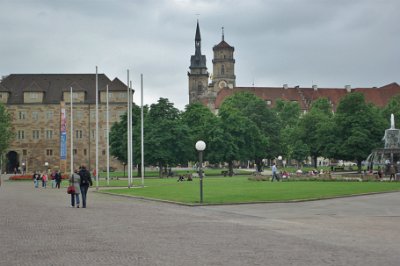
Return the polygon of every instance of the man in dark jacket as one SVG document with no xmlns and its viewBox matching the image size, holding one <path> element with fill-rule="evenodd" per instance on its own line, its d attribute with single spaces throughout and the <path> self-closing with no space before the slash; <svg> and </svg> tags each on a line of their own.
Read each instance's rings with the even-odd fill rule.
<svg viewBox="0 0 400 266">
<path fill-rule="evenodd" d="M 79 174 L 80 178 L 80 186 L 82 198 L 82 202 L 83 208 L 86 208 L 86 203 L 87 193 L 89 186 L 92 186 L 92 181 L 90 172 L 88 171 L 84 165 L 83 164 L 80 168 Z"/>
</svg>

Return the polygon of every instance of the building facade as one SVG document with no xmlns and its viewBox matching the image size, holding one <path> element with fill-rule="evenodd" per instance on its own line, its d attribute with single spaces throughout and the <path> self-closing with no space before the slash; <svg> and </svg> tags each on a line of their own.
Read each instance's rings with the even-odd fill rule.
<svg viewBox="0 0 400 266">
<path fill-rule="evenodd" d="M 71 115 L 70 90 L 72 86 L 73 144 L 72 154 L 73 152 L 74 169 L 83 164 L 91 169 L 95 169 L 96 155 L 96 74 L 12 74 L 3 78 L 0 83 L 0 100 L 6 107 L 12 118 L 12 126 L 15 133 L 15 137 L 6 155 L 5 171 L 12 172 L 17 169 L 28 173 L 50 169 L 59 169 L 63 172 L 70 172 Z M 106 122 L 107 113 L 106 108 L 106 90 L 107 84 L 109 91 L 109 127 L 120 119 L 127 109 L 127 86 L 117 78 L 110 80 L 105 74 L 98 74 L 99 97 L 98 101 L 99 139 L 99 170 L 106 169 L 106 143 L 107 139 Z M 110 157 L 110 166 L 119 169 L 123 167 L 119 161 L 114 158 Z M 62 141 L 61 133 L 65 131 L 66 141 Z M 63 121 L 67 122 L 62 130 Z"/>
<path fill-rule="evenodd" d="M 283 84 L 282 87 L 256 87 L 236 86 L 234 47 L 230 46 L 225 40 L 224 32 L 222 30 L 222 38 L 221 42 L 213 47 L 213 73 L 208 75 L 205 56 L 201 54 L 200 45 L 201 41 L 199 23 L 197 22 L 195 41 L 195 55 L 191 57 L 191 62 L 189 75 L 189 103 L 199 102 L 209 107 L 211 111 L 218 113 L 218 110 L 225 98 L 237 92 L 245 91 L 253 93 L 264 100 L 269 107 L 273 107 L 278 99 L 298 102 L 303 112 L 307 112 L 314 100 L 323 97 L 327 98 L 331 102 L 333 112 L 339 103 L 341 98 L 348 93 L 356 92 L 360 92 L 364 94 L 366 101 L 381 107 L 385 106 L 392 97 L 400 93 L 400 85 L 394 82 L 381 87 L 361 88 L 353 88 L 349 85 L 339 88 L 319 88 L 316 84 L 310 87 L 290 86 Z M 207 86 L 205 87 L 205 80 L 207 80 Z M 200 61 L 200 65 L 195 64 Z M 208 82 L 210 76 L 210 82 Z"/>
</svg>

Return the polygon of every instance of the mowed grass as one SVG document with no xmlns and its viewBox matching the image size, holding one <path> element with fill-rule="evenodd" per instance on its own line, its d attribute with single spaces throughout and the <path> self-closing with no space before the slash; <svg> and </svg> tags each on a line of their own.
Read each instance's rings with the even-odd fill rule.
<svg viewBox="0 0 400 266">
<path fill-rule="evenodd" d="M 299 200 L 321 199 L 334 197 L 377 192 L 400 191 L 400 182 L 333 182 L 311 181 L 278 182 L 258 181 L 249 181 L 246 176 L 236 176 L 234 177 L 206 177 L 203 181 L 203 202 L 207 204 L 221 204 L 238 203 L 261 202 L 277 202 Z M 179 202 L 189 204 L 198 204 L 200 200 L 200 183 L 198 177 L 191 182 L 186 181 L 182 182 L 177 182 L 175 178 L 171 179 L 145 179 L 145 188 L 140 187 L 117 189 L 110 189 L 102 188 L 100 191 L 124 195 L 129 195 L 157 199 Z M 112 180 L 110 186 L 127 186 L 127 180 Z M 134 186 L 140 186 L 141 182 L 140 179 L 134 179 Z M 100 186 L 105 185 L 105 181 L 101 181 Z"/>
</svg>

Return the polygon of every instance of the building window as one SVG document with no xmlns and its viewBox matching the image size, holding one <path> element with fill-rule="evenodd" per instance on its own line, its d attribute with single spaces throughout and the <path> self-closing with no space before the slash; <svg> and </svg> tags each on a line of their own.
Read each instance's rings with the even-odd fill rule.
<svg viewBox="0 0 400 266">
<path fill-rule="evenodd" d="M 39 139 L 40 137 L 40 131 L 38 130 L 33 130 L 32 133 L 32 138 L 35 139 Z"/>
<path fill-rule="evenodd" d="M 33 99 L 37 99 L 38 98 L 38 94 L 36 93 L 30 93 L 30 98 Z"/>
<path fill-rule="evenodd" d="M 73 154 L 76 155 L 77 153 L 77 149 L 73 149 Z"/>
<path fill-rule="evenodd" d="M 46 155 L 48 156 L 52 156 L 53 154 L 53 150 L 51 149 L 46 149 Z"/>
<path fill-rule="evenodd" d="M 91 134 L 93 139 L 94 139 L 96 134 L 95 135 L 96 131 L 95 130 L 91 130 Z"/>
<path fill-rule="evenodd" d="M 106 155 L 106 151 L 104 150 L 102 150 L 102 155 Z"/>
<path fill-rule="evenodd" d="M 52 139 L 53 137 L 53 131 L 51 130 L 46 130 L 46 139 Z"/>
<path fill-rule="evenodd" d="M 90 112 L 90 118 L 91 120 L 95 120 L 95 112 L 96 111 L 92 110 Z"/>
<path fill-rule="evenodd" d="M 53 118 L 53 111 L 47 111 L 46 114 L 46 119 L 50 120 L 51 119 Z"/>
<path fill-rule="evenodd" d="M 26 116 L 26 112 L 24 111 L 20 111 L 19 114 L 19 119 L 21 120 L 25 120 Z"/>
<path fill-rule="evenodd" d="M 18 130 L 17 136 L 17 140 L 18 138 L 19 140 L 24 139 L 24 131 L 22 130 Z"/>
<path fill-rule="evenodd" d="M 119 93 L 119 98 L 123 99 L 126 98 L 126 93 L 122 92 Z"/>
<path fill-rule="evenodd" d="M 87 154 L 87 149 L 84 149 L 83 152 L 86 157 Z"/>
<path fill-rule="evenodd" d="M 25 157 L 27 155 L 27 151 L 28 150 L 24 149 L 23 148 L 22 153 Z"/>
<path fill-rule="evenodd" d="M 4 98 L 3 97 L 3 94 L 0 93 L 0 99 Z"/>
<path fill-rule="evenodd" d="M 221 75 L 224 75 L 225 73 L 225 66 L 223 65 L 221 65 Z"/>
<path fill-rule="evenodd" d="M 82 135 L 82 130 L 76 130 L 76 135 L 74 136 L 78 139 L 81 139 L 83 134 Z"/>
<path fill-rule="evenodd" d="M 35 111 L 33 111 L 32 114 L 32 119 L 34 120 L 38 120 L 39 118 L 39 113 Z"/>
</svg>

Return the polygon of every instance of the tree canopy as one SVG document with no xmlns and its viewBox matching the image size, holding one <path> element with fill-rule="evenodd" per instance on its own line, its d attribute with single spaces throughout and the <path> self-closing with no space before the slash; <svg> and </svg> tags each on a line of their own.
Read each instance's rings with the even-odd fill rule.
<svg viewBox="0 0 400 266">
<path fill-rule="evenodd" d="M 11 117 L 9 113 L 7 111 L 5 107 L 1 102 L 0 105 L 0 130 L 1 134 L 0 143 L 0 157 L 2 156 L 9 146 L 14 137 L 14 135 L 11 124 Z"/>
</svg>

